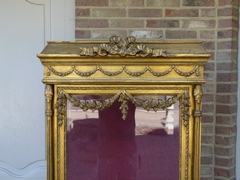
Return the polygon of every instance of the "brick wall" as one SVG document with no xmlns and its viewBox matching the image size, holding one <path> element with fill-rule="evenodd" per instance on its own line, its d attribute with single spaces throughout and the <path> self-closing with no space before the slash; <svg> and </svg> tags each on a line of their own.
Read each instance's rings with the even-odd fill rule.
<svg viewBox="0 0 240 180">
<path fill-rule="evenodd" d="M 235 159 L 236 127 L 237 99 L 236 95 L 237 89 L 237 63 L 238 37 L 238 0 L 76 0 L 76 39 L 91 38 L 108 38 L 113 35 L 124 37 L 132 35 L 138 38 L 158 39 L 164 41 L 202 41 L 205 48 L 212 56 L 205 68 L 205 77 L 208 82 L 204 86 L 203 109 L 202 146 L 202 153 L 201 180 L 212 180 L 235 179 Z"/>
</svg>

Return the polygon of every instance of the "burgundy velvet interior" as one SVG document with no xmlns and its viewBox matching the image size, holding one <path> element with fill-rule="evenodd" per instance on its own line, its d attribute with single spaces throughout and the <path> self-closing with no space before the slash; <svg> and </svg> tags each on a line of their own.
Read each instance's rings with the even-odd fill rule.
<svg viewBox="0 0 240 180">
<path fill-rule="evenodd" d="M 174 134 L 170 135 L 167 134 L 164 128 L 160 127 L 150 126 L 140 122 L 135 118 L 136 108 L 131 102 L 128 102 L 128 112 L 126 120 L 122 119 L 121 111 L 119 110 L 120 104 L 119 102 L 115 102 L 112 106 L 99 112 L 99 117 L 74 120 L 73 128 L 67 132 L 66 147 L 67 145 L 67 162 L 66 166 L 67 170 L 67 180 L 175 180 L 179 179 L 179 134 L 178 129 L 174 129 Z M 150 117 L 147 113 L 145 118 Z"/>
</svg>

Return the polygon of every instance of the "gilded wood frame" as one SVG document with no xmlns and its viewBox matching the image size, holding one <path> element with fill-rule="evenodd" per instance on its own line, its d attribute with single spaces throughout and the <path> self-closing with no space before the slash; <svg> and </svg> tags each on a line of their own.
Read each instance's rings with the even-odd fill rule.
<svg viewBox="0 0 240 180">
<path fill-rule="evenodd" d="M 113 96 L 119 93 L 125 94 L 130 94 L 130 96 L 145 94 L 177 95 L 180 103 L 181 126 L 180 141 L 180 162 L 179 166 L 180 172 L 179 179 L 183 180 L 200 179 L 201 133 L 202 105 L 202 85 L 205 81 L 203 76 L 204 72 L 204 67 L 210 55 L 205 52 L 200 43 L 173 43 L 145 42 L 146 46 L 136 43 L 133 37 L 123 40 L 112 36 L 108 45 L 107 42 L 49 42 L 47 46 L 42 53 L 38 55 L 44 67 L 44 77 L 43 81 L 46 85 L 45 95 L 46 101 L 46 116 L 47 168 L 48 180 L 66 180 L 66 102 L 73 94 L 109 94 Z M 118 45 L 116 50 L 115 44 Z"/>
</svg>

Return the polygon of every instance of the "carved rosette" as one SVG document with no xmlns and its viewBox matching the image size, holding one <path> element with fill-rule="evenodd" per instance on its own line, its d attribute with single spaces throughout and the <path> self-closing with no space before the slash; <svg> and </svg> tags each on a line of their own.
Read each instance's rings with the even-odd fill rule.
<svg viewBox="0 0 240 180">
<path fill-rule="evenodd" d="M 156 49 L 150 48 L 145 45 L 136 43 L 136 39 L 133 35 L 128 37 L 124 40 L 121 38 L 117 36 L 112 36 L 109 40 L 109 44 L 101 44 L 100 47 L 95 47 L 97 46 L 91 47 L 80 47 L 80 56 L 104 56 L 117 55 L 122 57 L 127 56 L 145 57 L 149 56 L 150 57 L 166 57 L 167 55 L 165 50 L 161 49 Z"/>
</svg>

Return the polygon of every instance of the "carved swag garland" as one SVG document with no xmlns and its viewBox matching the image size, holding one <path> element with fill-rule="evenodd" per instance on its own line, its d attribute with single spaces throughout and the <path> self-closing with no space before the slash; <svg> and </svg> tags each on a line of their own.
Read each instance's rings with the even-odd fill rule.
<svg viewBox="0 0 240 180">
<path fill-rule="evenodd" d="M 78 107 L 82 109 L 83 111 L 92 110 L 93 112 L 96 110 L 102 110 L 110 106 L 117 100 L 122 103 L 119 109 L 121 110 L 122 114 L 122 119 L 125 120 L 127 115 L 128 106 L 127 105 L 127 101 L 131 101 L 136 107 L 140 107 L 148 111 L 150 110 L 154 110 L 155 112 L 160 109 L 165 109 L 176 103 L 181 98 L 182 98 L 181 109 L 181 116 L 184 121 L 184 125 L 187 126 L 189 118 L 189 109 L 190 105 L 188 91 L 184 91 L 181 93 L 170 98 L 169 98 L 165 101 L 161 99 L 155 100 L 153 99 L 149 100 L 145 100 L 137 98 L 133 96 L 129 93 L 127 91 L 123 90 L 111 97 L 107 99 L 103 100 L 78 100 L 73 97 L 60 88 L 58 91 L 58 97 L 55 106 L 57 109 L 58 124 L 61 126 L 63 123 L 64 118 L 66 115 L 66 100 L 70 101 L 74 107 Z"/>
</svg>

